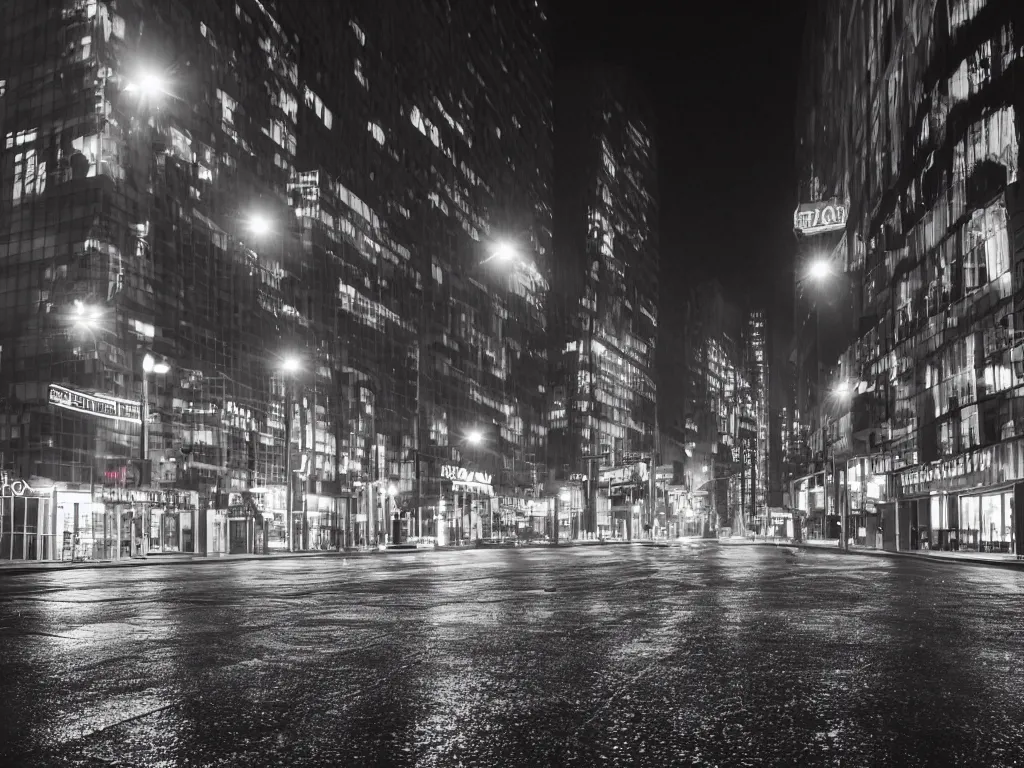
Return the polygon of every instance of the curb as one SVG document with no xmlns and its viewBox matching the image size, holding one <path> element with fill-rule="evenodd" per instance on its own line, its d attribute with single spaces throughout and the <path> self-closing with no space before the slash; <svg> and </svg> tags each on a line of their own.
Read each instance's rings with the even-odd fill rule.
<svg viewBox="0 0 1024 768">
<path fill-rule="evenodd" d="M 787 542 L 749 542 L 740 544 L 730 544 L 725 546 L 788 547 L 821 552 L 826 554 L 901 559 L 911 559 L 941 565 L 952 565 L 985 566 L 1013 570 L 1024 570 L 1024 561 L 1003 561 L 983 559 L 969 556 L 953 558 L 939 557 L 911 552 L 897 552 L 885 550 L 873 550 L 857 549 L 843 550 L 838 547 L 824 547 L 799 543 Z"/>
<path fill-rule="evenodd" d="M 58 560 L 55 564 L 45 565 L 31 565 L 0 568 L 0 577 L 51 572 L 62 572 L 79 570 L 116 569 L 156 566 L 182 566 L 224 564 L 236 562 L 247 562 L 256 561 L 269 562 L 294 559 L 336 557 L 368 557 L 378 553 L 371 551 L 353 551 L 349 552 L 320 552 L 296 553 L 285 555 L 243 555 L 222 557 L 214 556 L 199 556 L 188 560 L 149 558 L 124 561 L 108 561 L 77 563 L 62 563 Z"/>
</svg>

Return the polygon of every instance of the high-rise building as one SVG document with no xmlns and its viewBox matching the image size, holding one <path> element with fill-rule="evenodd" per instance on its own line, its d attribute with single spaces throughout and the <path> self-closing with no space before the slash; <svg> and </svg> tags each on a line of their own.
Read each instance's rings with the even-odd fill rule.
<svg viewBox="0 0 1024 768">
<path fill-rule="evenodd" d="M 738 533 L 765 528 L 769 471 L 768 366 L 765 313 L 759 310 L 743 312 L 738 305 L 728 300 L 716 280 L 693 286 L 679 297 L 678 308 L 666 308 L 665 319 L 677 330 L 663 333 L 664 353 L 672 358 L 661 365 L 661 378 L 667 390 L 659 401 L 664 445 L 682 447 L 682 457 L 674 450 L 674 479 L 680 487 L 677 508 L 680 529 L 694 535 L 725 526 Z"/>
<path fill-rule="evenodd" d="M 797 120 L 800 206 L 794 224 L 803 241 L 802 250 L 828 259 L 814 270 L 819 287 L 804 279 L 800 288 L 807 300 L 796 316 L 811 339 L 818 329 L 821 365 L 802 379 L 819 378 L 818 396 L 809 411 L 799 404 L 807 429 L 810 459 L 794 482 L 794 506 L 808 515 L 808 533 L 893 549 L 955 549 L 1014 550 L 1024 529 L 1024 448 L 1018 392 L 1024 374 L 1020 311 L 1022 250 L 1019 140 L 1022 122 L 1021 55 L 1024 6 L 1013 2 L 910 0 L 901 3 L 830 1 L 816 5 L 808 21 Z M 821 290 L 844 297 L 848 320 L 835 321 Z"/>
<path fill-rule="evenodd" d="M 658 319 L 657 168 L 652 119 L 625 71 L 589 65 L 560 71 L 556 86 L 555 260 L 552 265 L 551 327 L 552 399 L 550 418 L 551 462 L 561 481 L 579 477 L 586 488 L 581 530 L 586 534 L 637 534 L 643 502 L 649 492 L 648 472 L 655 453 L 656 425 L 654 370 Z"/>
<path fill-rule="evenodd" d="M 543 6 L 514 0 L 489 4 L 317 3 L 58 0 L 14 1 L 0 9 L 0 132 L 6 137 L 0 170 L 0 467 L 40 488 L 32 523 L 1 532 L 0 557 L 57 557 L 62 533 L 86 556 L 109 557 L 158 551 L 220 552 L 350 545 L 423 534 L 443 538 L 487 535 L 500 524 L 494 494 L 520 495 L 543 479 L 546 456 L 547 341 L 544 307 L 551 245 L 552 87 Z"/>
<path fill-rule="evenodd" d="M 768 517 L 769 457 L 769 405 L 770 371 L 768 363 L 768 342 L 765 310 L 755 309 L 747 313 L 744 340 L 745 365 L 750 386 L 749 409 L 754 423 L 754 434 L 747 444 L 749 452 L 749 480 L 750 496 L 745 517 L 746 525 L 764 530 L 772 524 Z"/>
</svg>

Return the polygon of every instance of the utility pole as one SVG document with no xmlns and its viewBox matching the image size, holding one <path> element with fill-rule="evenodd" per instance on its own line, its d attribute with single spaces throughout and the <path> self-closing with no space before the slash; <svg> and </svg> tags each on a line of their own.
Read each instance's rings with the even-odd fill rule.
<svg viewBox="0 0 1024 768">
<path fill-rule="evenodd" d="M 293 551 L 293 483 L 291 461 L 291 449 L 292 413 L 291 391 L 289 379 L 286 375 L 284 382 L 285 392 L 285 469 L 286 491 L 286 547 L 288 551 Z"/>
</svg>

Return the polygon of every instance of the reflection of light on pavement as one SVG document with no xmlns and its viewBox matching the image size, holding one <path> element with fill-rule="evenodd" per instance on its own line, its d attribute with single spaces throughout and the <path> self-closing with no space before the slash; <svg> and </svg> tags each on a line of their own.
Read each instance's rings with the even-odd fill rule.
<svg viewBox="0 0 1024 768">
<path fill-rule="evenodd" d="M 74 708 L 54 713 L 45 730 L 41 730 L 40 734 L 42 743 L 54 746 L 81 739 L 131 720 L 136 720 L 144 716 L 157 713 L 175 704 L 154 691 L 119 695 L 107 695 L 99 700 L 90 702 L 88 707 L 80 707 L 77 702 Z"/>
<path fill-rule="evenodd" d="M 83 569 L 42 579 L 38 590 L 29 591 L 17 600 L 32 618 L 17 634 L 18 645 L 36 665 L 44 665 L 63 687 L 76 693 L 59 706 L 46 707 L 41 718 L 31 725 L 34 742 L 54 747 L 166 710 L 180 698 L 176 691 L 181 655 L 161 650 L 177 642 L 182 611 L 191 609 L 173 601 L 174 583 L 173 572 L 157 567 L 145 567 L 121 574 L 111 569 Z M 172 738 L 180 728 L 179 718 L 164 718 L 160 729 Z M 113 678 L 96 670 L 117 671 Z M 46 632 L 34 632 L 34 626 L 46 627 Z"/>
</svg>

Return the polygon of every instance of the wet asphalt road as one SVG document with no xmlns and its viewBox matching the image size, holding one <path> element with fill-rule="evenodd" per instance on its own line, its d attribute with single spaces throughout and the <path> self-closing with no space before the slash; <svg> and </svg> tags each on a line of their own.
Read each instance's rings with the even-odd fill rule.
<svg viewBox="0 0 1024 768">
<path fill-rule="evenodd" d="M 844 765 L 1011 765 L 1024 763 L 1024 572 L 760 547 L 519 549 L 95 570 L 0 577 L 0 764 L 19 766 L 359 766 Z"/>
</svg>

